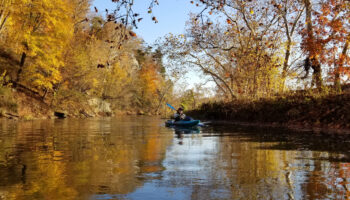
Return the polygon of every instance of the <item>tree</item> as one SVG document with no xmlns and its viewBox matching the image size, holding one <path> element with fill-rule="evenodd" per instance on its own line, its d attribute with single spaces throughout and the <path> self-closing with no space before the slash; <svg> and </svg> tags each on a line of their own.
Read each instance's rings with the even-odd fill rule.
<svg viewBox="0 0 350 200">
<path fill-rule="evenodd" d="M 73 23 L 71 19 L 72 14 L 71 1 L 66 0 L 38 1 L 15 0 L 14 4 L 16 7 L 11 14 L 11 25 L 9 25 L 10 38 L 14 41 L 13 45 L 16 51 L 21 54 L 21 59 L 16 82 L 23 81 L 32 86 L 44 92 L 44 97 L 47 91 L 52 90 L 54 84 L 56 84 L 61 78 L 59 68 L 63 66 L 62 55 L 68 42 L 70 41 L 73 31 Z M 32 62 L 25 67 L 27 56 L 29 56 Z M 22 71 L 25 74 L 22 78 Z"/>
<path fill-rule="evenodd" d="M 318 89 L 321 90 L 323 85 L 321 64 L 319 60 L 320 54 L 322 50 L 322 46 L 318 45 L 317 39 L 315 38 L 313 29 L 312 16 L 312 5 L 310 1 L 311 0 L 303 0 L 306 9 L 305 10 L 306 17 L 305 20 L 306 28 L 304 34 L 303 48 L 306 53 L 308 54 L 306 59 L 305 60 L 304 66 L 307 72 L 311 68 L 313 69 L 312 82 L 312 86 L 315 84 Z"/>
<path fill-rule="evenodd" d="M 331 69 L 334 65 L 334 82 L 338 91 L 340 88 L 340 72 L 343 67 L 346 56 L 348 36 L 349 36 L 349 17 L 350 17 L 348 9 L 349 3 L 347 2 L 337 0 L 312 2 L 308 0 L 303 0 L 306 8 L 306 27 L 303 31 L 303 49 L 308 55 L 305 61 L 305 69 L 313 68 L 313 84 L 314 82 L 319 90 L 322 85 L 322 76 L 321 63 Z"/>
<path fill-rule="evenodd" d="M 285 87 L 285 82 L 290 69 L 290 59 L 292 52 L 293 43 L 295 43 L 293 39 L 298 27 L 298 22 L 300 22 L 302 14 L 306 7 L 301 5 L 299 0 L 281 0 L 279 1 L 273 1 L 273 6 L 275 11 L 277 15 L 281 16 L 282 20 L 281 28 L 283 28 L 286 37 L 285 54 L 284 60 L 283 63 L 282 80 L 280 92 L 284 92 L 283 91 Z"/>
<path fill-rule="evenodd" d="M 282 42 L 280 39 L 280 31 L 277 25 L 279 19 L 277 15 L 273 16 L 269 15 L 273 9 L 267 6 L 267 2 L 262 3 L 257 1 L 251 1 L 248 3 L 241 1 L 227 1 L 227 6 L 217 11 L 226 16 L 225 24 L 215 23 L 203 15 L 196 15 L 191 18 L 186 35 L 181 35 L 177 37 L 169 36 L 167 42 L 170 46 L 169 50 L 171 59 L 185 60 L 184 62 L 200 68 L 202 72 L 210 76 L 221 92 L 226 96 L 225 98 L 231 100 L 238 97 L 257 98 L 274 94 L 281 83 L 281 79 L 278 75 L 282 60 L 279 59 L 281 53 L 278 48 Z M 213 15 L 210 10 L 208 15 Z"/>
<path fill-rule="evenodd" d="M 349 72 L 345 66 L 349 66 L 349 57 L 347 51 L 349 43 L 350 33 L 350 25 L 349 21 L 350 15 L 349 8 L 350 2 L 345 2 L 337 0 L 330 1 L 325 1 L 321 3 L 319 11 L 315 11 L 315 19 L 316 23 L 315 28 L 315 34 L 319 37 L 318 44 L 322 46 L 322 53 L 320 57 L 320 62 L 326 65 L 330 68 L 334 68 L 333 72 L 331 75 L 334 80 L 334 84 L 337 91 L 341 91 L 340 82 L 340 76 Z"/>
<path fill-rule="evenodd" d="M 140 108 L 151 107 L 156 107 L 158 104 L 158 91 L 160 91 L 162 83 L 162 77 L 160 76 L 159 69 L 156 63 L 155 63 L 149 56 L 141 66 L 141 68 L 138 73 L 140 93 L 138 95 L 139 100 L 141 104 L 140 103 Z"/>
<path fill-rule="evenodd" d="M 2 32 L 5 27 L 5 25 L 8 21 L 9 17 L 11 13 L 11 9 L 13 8 L 13 0 L 4 0 L 0 2 L 0 36 L 2 36 Z"/>
</svg>

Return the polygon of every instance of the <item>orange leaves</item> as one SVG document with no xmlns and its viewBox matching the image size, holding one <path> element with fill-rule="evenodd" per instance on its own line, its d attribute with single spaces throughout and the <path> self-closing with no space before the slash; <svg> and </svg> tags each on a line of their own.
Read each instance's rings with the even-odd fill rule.
<svg viewBox="0 0 350 200">
<path fill-rule="evenodd" d="M 129 31 L 130 36 L 135 37 L 137 36 L 135 32 L 131 31 Z"/>
<path fill-rule="evenodd" d="M 145 64 L 140 72 L 140 78 L 144 92 L 151 95 L 156 93 L 156 91 L 158 87 L 158 76 L 156 68 L 153 63 L 149 63 Z"/>
<path fill-rule="evenodd" d="M 350 68 L 348 67 L 339 67 L 339 73 L 341 74 L 350 76 Z"/>
<path fill-rule="evenodd" d="M 338 19 L 336 20 L 334 20 L 329 23 L 329 25 L 333 30 L 335 32 L 339 32 L 343 27 L 343 26 L 342 22 Z"/>
<path fill-rule="evenodd" d="M 347 16 L 350 14 L 348 10 L 342 6 L 343 1 L 337 0 L 333 0 L 329 1 L 325 1 L 321 4 L 320 8 L 313 7 L 312 16 L 313 21 L 312 25 L 308 24 L 305 28 L 303 34 L 304 39 L 303 44 L 303 49 L 312 57 L 316 58 L 320 62 L 328 66 L 341 66 L 342 60 L 341 52 L 344 46 L 344 42 L 347 36 L 350 32 L 344 25 L 348 23 L 346 15 Z"/>
<path fill-rule="evenodd" d="M 229 19 L 226 20 L 227 24 L 232 24 L 232 21 Z"/>
<path fill-rule="evenodd" d="M 329 15 L 331 12 L 331 8 L 329 4 L 325 3 L 324 5 L 323 3 L 321 10 L 324 16 L 325 15 Z"/>
</svg>

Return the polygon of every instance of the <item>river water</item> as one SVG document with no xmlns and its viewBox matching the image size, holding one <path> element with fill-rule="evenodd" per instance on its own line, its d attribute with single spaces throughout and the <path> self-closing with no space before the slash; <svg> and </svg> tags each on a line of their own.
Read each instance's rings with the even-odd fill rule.
<svg viewBox="0 0 350 200">
<path fill-rule="evenodd" d="M 350 199 L 350 136 L 342 135 L 320 135 L 308 133 L 294 133 L 284 130 L 273 130 L 232 126 L 211 126 L 190 130 L 176 130 L 164 127 L 164 120 L 147 117 L 120 117 L 116 118 L 93 119 L 39 120 L 21 122 L 9 121 L 0 121 L 0 200 L 25 199 L 25 200 L 38 199 L 52 200 L 77 199 L 101 200 L 108 199 L 228 199 Z"/>
</svg>

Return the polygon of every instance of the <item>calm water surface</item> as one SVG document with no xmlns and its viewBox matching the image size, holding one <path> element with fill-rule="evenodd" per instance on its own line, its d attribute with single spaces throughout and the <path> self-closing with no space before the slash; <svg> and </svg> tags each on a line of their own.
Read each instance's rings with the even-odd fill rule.
<svg viewBox="0 0 350 200">
<path fill-rule="evenodd" d="M 233 126 L 223 127 L 205 127 L 200 130 L 175 130 L 164 127 L 163 120 L 146 117 L 121 117 L 115 118 L 80 120 L 75 119 L 32 121 L 26 122 L 0 121 L 0 200 L 15 199 L 43 199 L 47 200 L 82 199 L 96 200 L 113 199 L 279 199 L 350 199 L 350 137 L 342 135 L 332 136 L 318 135 L 307 133 L 290 133 L 284 130 L 255 130 Z"/>
</svg>

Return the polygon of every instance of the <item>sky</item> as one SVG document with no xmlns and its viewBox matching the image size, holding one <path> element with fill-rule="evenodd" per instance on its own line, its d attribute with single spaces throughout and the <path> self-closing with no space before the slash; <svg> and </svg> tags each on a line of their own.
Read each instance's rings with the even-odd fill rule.
<svg viewBox="0 0 350 200">
<path fill-rule="evenodd" d="M 135 13 L 139 13 L 143 19 L 138 25 L 138 29 L 134 29 L 134 30 L 138 36 L 144 39 L 146 43 L 151 45 L 157 38 L 162 37 L 169 33 L 180 34 L 184 32 L 185 28 L 185 24 L 189 17 L 189 12 L 196 12 L 200 10 L 199 8 L 192 4 L 191 4 L 189 0 L 159 0 L 159 5 L 157 5 L 153 8 L 152 13 L 158 19 L 158 23 L 154 23 L 151 19 L 152 15 L 148 14 L 148 9 L 150 0 L 135 0 L 134 11 Z M 105 9 L 113 10 L 115 4 L 110 1 L 112 0 L 94 0 L 93 5 L 96 6 L 101 13 L 100 14 L 105 15 Z"/>
<path fill-rule="evenodd" d="M 152 15 L 148 14 L 148 9 L 150 0 L 135 0 L 134 9 L 133 7 L 135 13 L 139 13 L 143 19 L 138 25 L 138 29 L 134 29 L 135 33 L 144 40 L 147 45 L 151 45 L 158 39 L 165 36 L 169 33 L 177 34 L 181 34 L 185 32 L 186 21 L 188 21 L 190 12 L 197 13 L 202 9 L 190 3 L 190 0 L 159 0 L 159 4 L 154 7 L 152 11 Z M 190 71 L 183 80 L 179 81 L 178 86 L 181 87 L 187 86 L 187 89 L 194 88 L 195 84 L 203 83 L 203 77 L 199 76 L 197 71 Z M 101 15 L 105 16 L 105 9 L 112 10 L 115 8 L 115 4 L 110 0 L 94 0 L 93 5 L 97 7 Z M 157 19 L 159 23 L 155 23 L 151 20 L 153 14 Z M 213 87 L 210 83 L 208 87 Z"/>
</svg>

